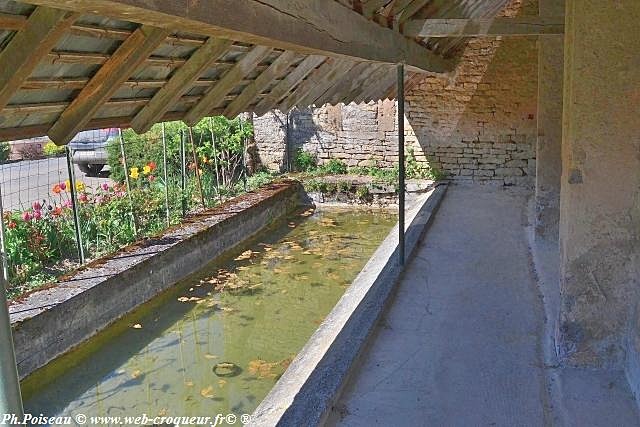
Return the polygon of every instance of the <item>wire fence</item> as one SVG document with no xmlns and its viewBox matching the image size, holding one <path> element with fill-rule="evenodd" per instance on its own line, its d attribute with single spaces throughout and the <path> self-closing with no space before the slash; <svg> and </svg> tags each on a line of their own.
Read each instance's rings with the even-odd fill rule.
<svg viewBox="0 0 640 427">
<path fill-rule="evenodd" d="M 269 174 L 248 170 L 247 142 L 252 134 L 251 124 L 241 118 L 230 120 L 220 117 L 207 118 L 191 129 L 177 122 L 156 125 L 145 135 L 137 135 L 133 131 L 116 129 L 98 133 L 99 137 L 71 143 L 66 149 L 49 158 L 21 161 L 0 165 L 2 225 L 2 242 L 9 296 L 14 297 L 47 283 L 89 261 L 111 253 L 142 238 L 155 235 L 172 225 L 178 224 L 191 213 L 212 207 L 235 195 L 257 188 L 273 179 Z"/>
</svg>

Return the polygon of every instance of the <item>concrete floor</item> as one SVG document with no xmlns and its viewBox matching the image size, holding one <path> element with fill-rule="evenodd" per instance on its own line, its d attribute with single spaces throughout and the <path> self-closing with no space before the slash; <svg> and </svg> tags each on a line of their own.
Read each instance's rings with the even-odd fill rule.
<svg viewBox="0 0 640 427">
<path fill-rule="evenodd" d="M 518 191 L 486 186 L 452 186 L 446 196 L 424 243 L 409 265 L 395 297 L 376 330 L 365 353 L 328 420 L 327 425 L 354 426 L 533 426 L 551 425 L 584 426 L 627 426 L 640 425 L 636 407 L 623 374 L 560 369 L 552 363 L 549 328 L 545 326 L 546 312 L 544 302 L 550 298 L 537 279 L 539 275 L 553 276 L 553 269 L 536 274 L 527 236 L 527 194 Z M 551 258 L 551 249 L 547 248 L 539 260 Z"/>
</svg>

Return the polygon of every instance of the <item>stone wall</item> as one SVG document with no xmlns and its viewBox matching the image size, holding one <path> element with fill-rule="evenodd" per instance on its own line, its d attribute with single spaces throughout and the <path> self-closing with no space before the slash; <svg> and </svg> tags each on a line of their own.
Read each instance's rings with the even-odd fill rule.
<svg viewBox="0 0 640 427">
<path fill-rule="evenodd" d="M 272 170 L 287 170 L 287 150 L 290 158 L 297 149 L 302 149 L 316 155 L 320 165 L 331 159 L 339 159 L 351 166 L 362 166 L 369 165 L 381 167 L 393 167 L 397 156 L 397 117 L 396 102 L 387 100 L 376 103 L 327 106 L 320 108 L 311 108 L 295 110 L 288 115 L 277 111 L 272 111 L 261 117 L 254 117 L 255 139 L 262 164 Z"/>
<path fill-rule="evenodd" d="M 455 180 L 495 183 L 501 185 L 515 185 L 534 186 L 536 163 L 538 69 L 538 50 L 536 38 L 518 37 L 507 39 L 473 39 L 462 51 L 459 65 L 453 75 L 426 75 L 420 80 L 409 84 L 406 96 L 405 132 L 408 146 L 413 147 L 418 161 L 429 163 Z M 393 166 L 397 156 L 397 110 L 393 101 L 375 103 L 342 105 L 292 111 L 289 115 L 274 111 L 254 120 L 258 150 L 264 165 L 272 169 L 287 169 L 287 144 L 292 154 L 298 147 L 316 154 L 321 164 L 332 158 L 341 159 L 351 166 L 362 165 Z M 512 0 L 502 15 L 537 15 L 537 0 Z"/>
</svg>

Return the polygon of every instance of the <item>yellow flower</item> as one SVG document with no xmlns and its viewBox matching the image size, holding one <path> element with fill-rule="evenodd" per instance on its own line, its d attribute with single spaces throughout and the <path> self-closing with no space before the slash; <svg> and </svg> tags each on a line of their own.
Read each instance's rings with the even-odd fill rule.
<svg viewBox="0 0 640 427">
<path fill-rule="evenodd" d="M 152 170 L 150 166 L 146 165 L 143 167 L 143 171 L 144 175 L 148 175 L 150 174 Z"/>
<path fill-rule="evenodd" d="M 71 184 L 69 180 L 66 180 L 65 183 L 65 189 L 70 191 L 71 187 Z"/>
<path fill-rule="evenodd" d="M 76 184 L 76 190 L 79 192 L 83 191 L 85 188 L 85 184 L 81 181 L 77 180 L 75 186 Z"/>
<path fill-rule="evenodd" d="M 139 176 L 139 170 L 137 167 L 134 167 L 130 168 L 130 177 L 134 179 L 137 179 Z"/>
</svg>

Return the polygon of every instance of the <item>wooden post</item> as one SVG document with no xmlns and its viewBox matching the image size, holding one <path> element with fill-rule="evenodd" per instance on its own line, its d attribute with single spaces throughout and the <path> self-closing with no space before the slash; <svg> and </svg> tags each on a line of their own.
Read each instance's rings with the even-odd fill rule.
<svg viewBox="0 0 640 427">
<path fill-rule="evenodd" d="M 397 88 L 398 110 L 398 153 L 399 175 L 398 216 L 399 214 L 399 263 L 402 267 L 405 262 L 405 150 L 404 117 L 404 64 L 399 64 L 397 68 Z"/>
</svg>

